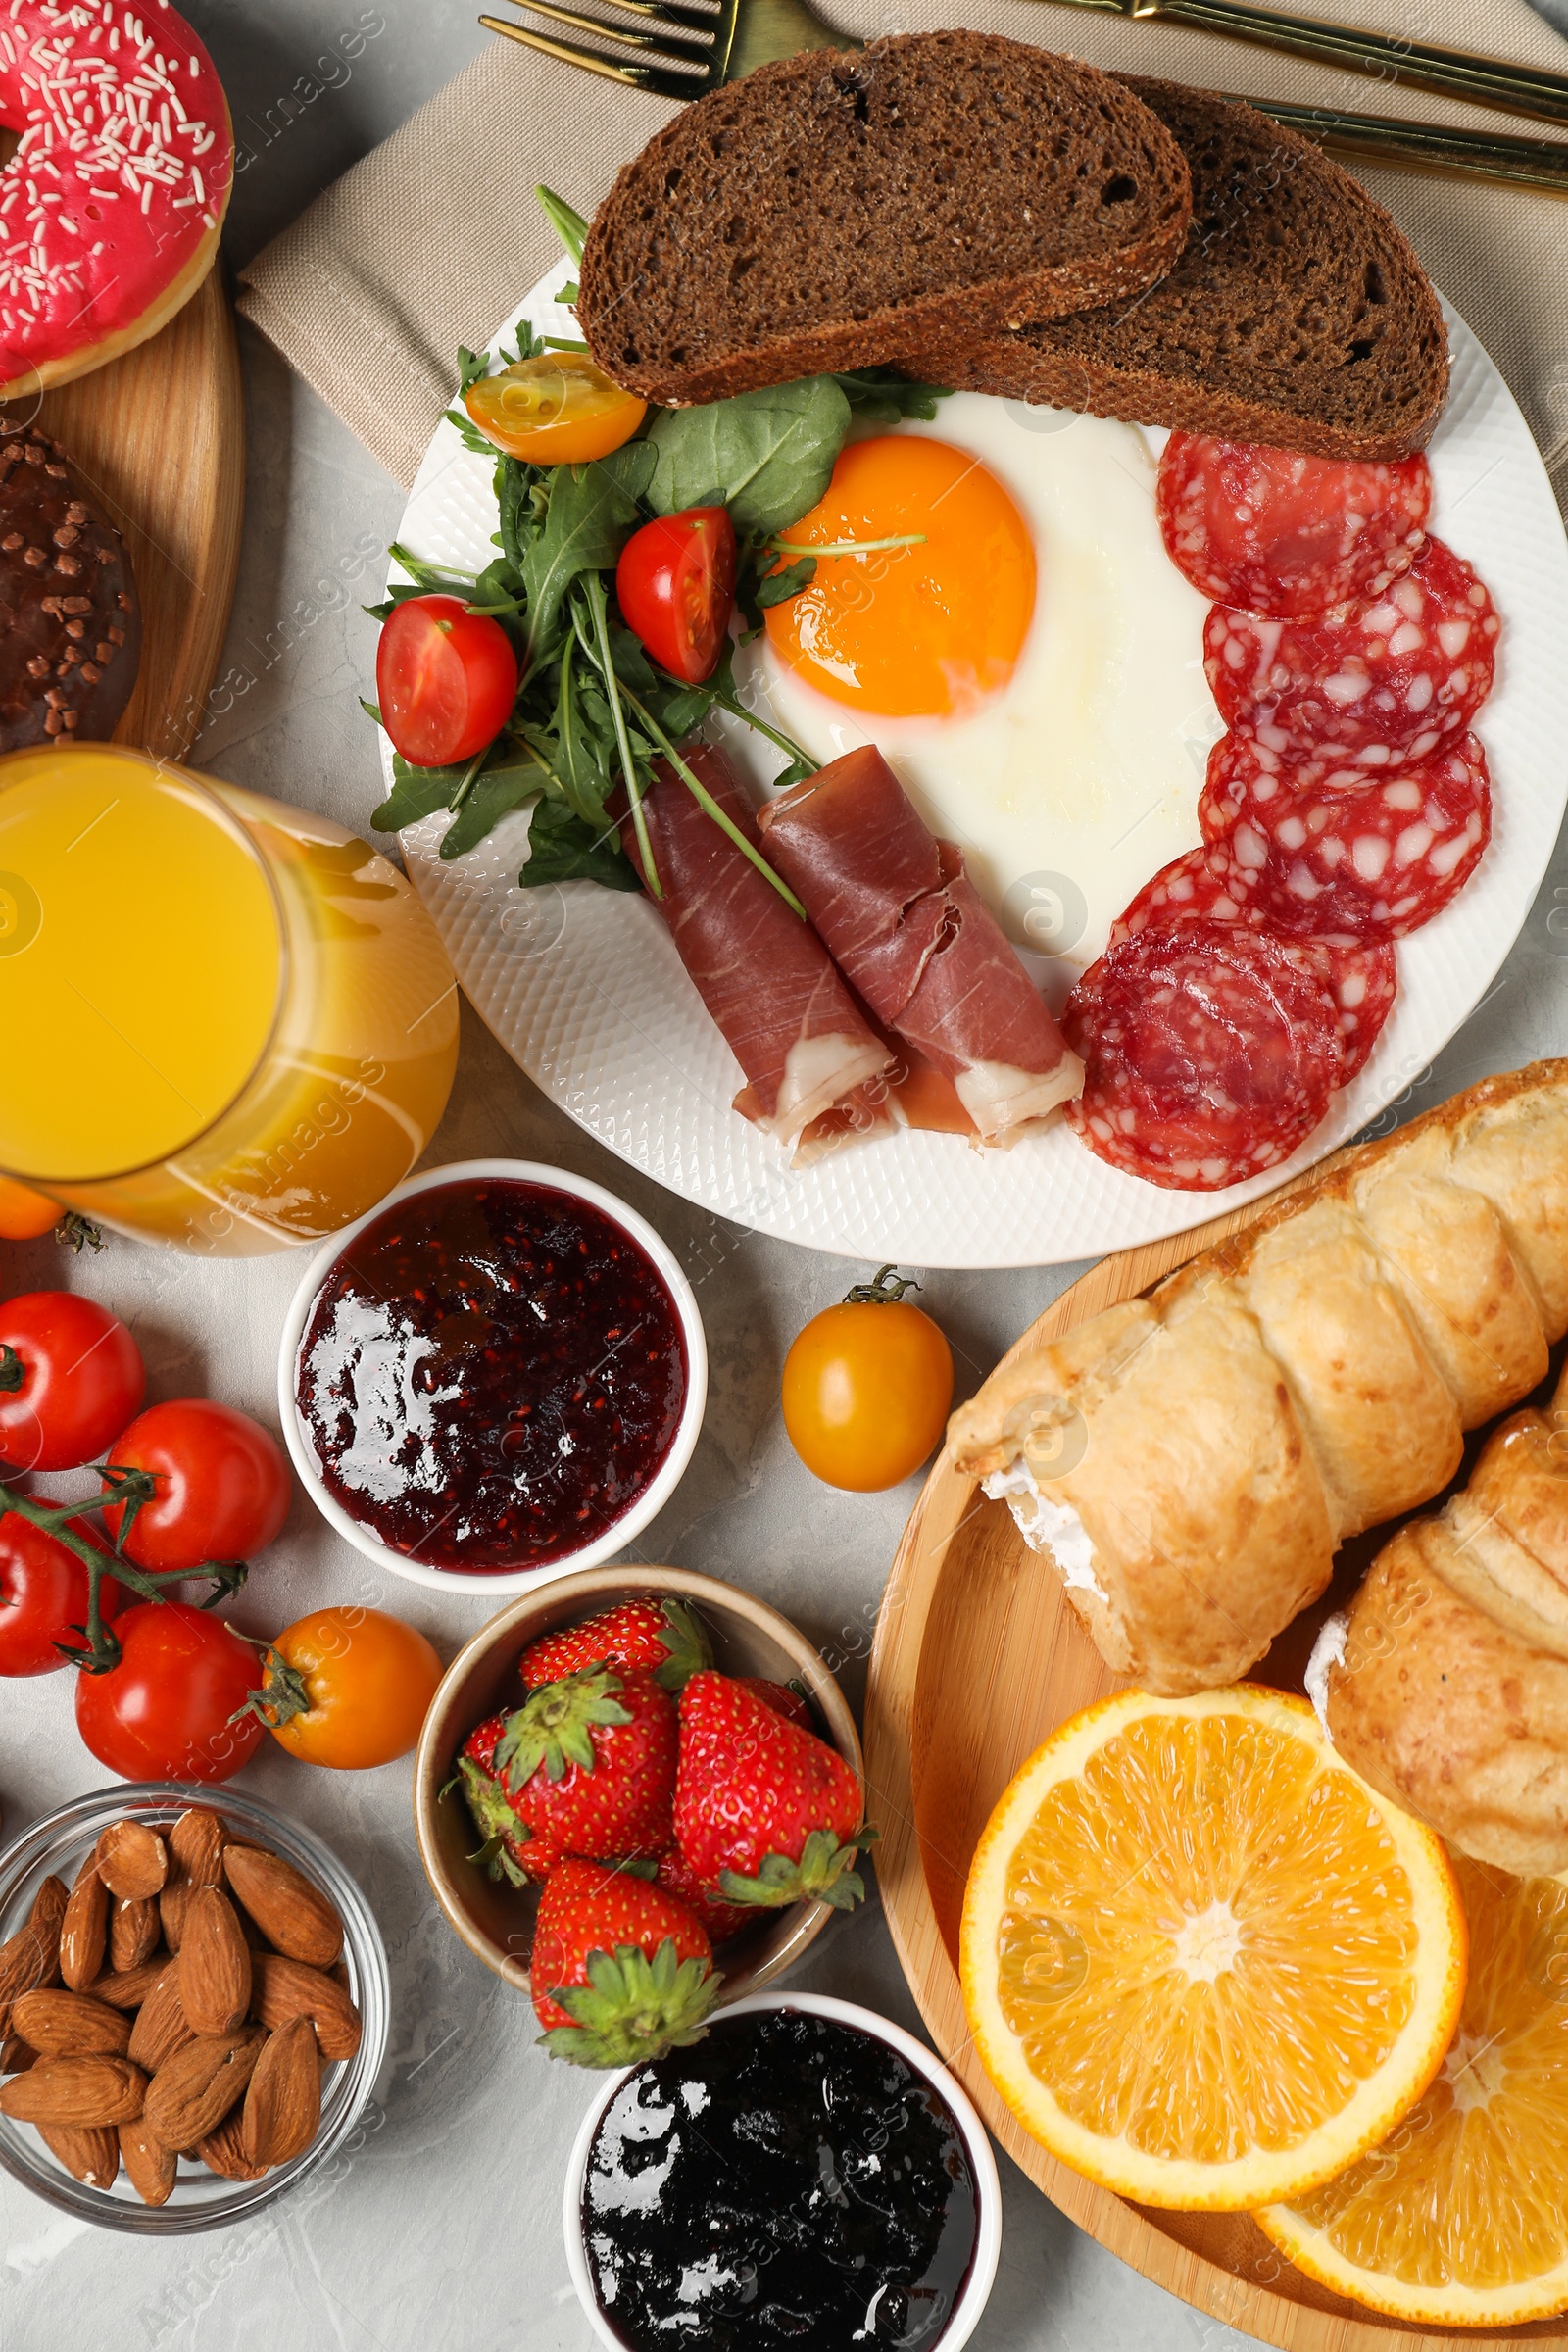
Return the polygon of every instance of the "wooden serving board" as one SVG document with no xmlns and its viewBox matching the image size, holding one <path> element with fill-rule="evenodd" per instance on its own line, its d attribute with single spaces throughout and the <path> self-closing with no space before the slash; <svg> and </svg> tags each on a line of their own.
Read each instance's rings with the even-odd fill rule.
<svg viewBox="0 0 1568 2352">
<path fill-rule="evenodd" d="M 218 266 L 163 331 L 122 358 L 44 395 L 37 414 L 40 427 L 62 443 L 128 546 L 143 614 L 143 645 L 136 686 L 114 739 L 171 759 L 182 759 L 198 732 L 226 630 L 238 563 L 244 493 L 244 410 L 234 326 L 220 270 Z"/>
<path fill-rule="evenodd" d="M 1125 1684 L 1106 1668 L 1068 1605 L 1057 1574 L 1024 1544 L 1004 1504 L 988 1500 L 943 1450 L 905 1531 L 885 1591 L 870 1665 L 864 1741 L 869 1812 L 882 1830 L 874 1866 L 904 1972 L 938 2049 L 966 2086 L 993 2132 L 1021 2168 L 1073 2221 L 1146 2276 L 1221 2323 L 1293 2352 L 1412 2352 L 1417 2344 L 1518 2340 L 1568 2346 L 1563 2320 L 1505 2329 L 1449 2331 L 1389 2321 L 1332 2294 L 1298 2273 L 1247 2216 L 1168 2213 L 1133 2206 L 1059 2164 L 1025 2132 L 991 2084 L 972 2048 L 956 1972 L 959 1921 L 970 1859 L 993 1807 L 1019 1765 L 1064 1719 Z M 1195 1231 L 1102 1260 L 1040 1316 L 1007 1358 L 1137 1294 L 1279 1203 L 1279 1193 Z M 1387 1528 L 1344 1548 L 1331 1592 L 1283 1635 L 1255 1671 L 1256 1679 L 1297 1691 L 1321 1620 L 1349 1597 Z"/>
</svg>

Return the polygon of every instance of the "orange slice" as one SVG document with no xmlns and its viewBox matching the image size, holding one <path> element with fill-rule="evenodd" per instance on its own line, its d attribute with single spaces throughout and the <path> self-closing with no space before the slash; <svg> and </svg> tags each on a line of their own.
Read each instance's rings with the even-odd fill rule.
<svg viewBox="0 0 1568 2352">
<path fill-rule="evenodd" d="M 1398 2319 L 1444 2327 L 1504 2327 L 1546 2318 L 1568 2310 L 1568 2202 L 1563 2195 L 1564 2149 L 1568 2144 L 1568 1890 L 1554 1880 L 1520 1881 L 1457 1856 L 1454 1862 L 1470 1926 L 1471 1973 L 1457 2034 L 1434 2082 L 1384 2144 L 1325 2186 L 1256 2215 L 1263 2229 L 1301 2270 L 1338 2292 Z"/>
<path fill-rule="evenodd" d="M 978 2055 L 1023 2127 L 1063 2162 L 1117 2193 L 1154 2206 L 1234 2211 L 1299 2196 L 1376 2145 L 1427 2088 L 1451 2039 L 1464 1988 L 1466 1936 L 1455 1882 L 1440 1839 L 1371 1790 L 1334 1756 L 1305 1701 L 1251 1685 L 1170 1699 L 1121 1692 L 1064 1724 L 1023 1766 L 994 1810 L 971 1866 L 961 1930 L 960 1976 Z"/>
</svg>

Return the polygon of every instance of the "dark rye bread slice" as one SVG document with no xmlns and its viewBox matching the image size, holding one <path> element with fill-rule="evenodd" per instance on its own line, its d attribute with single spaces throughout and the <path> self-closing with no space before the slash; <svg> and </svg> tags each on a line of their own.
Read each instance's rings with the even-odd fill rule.
<svg viewBox="0 0 1568 2352">
<path fill-rule="evenodd" d="M 947 31 L 881 38 L 858 56 L 818 50 L 773 64 L 684 108 L 621 172 L 595 219 L 581 263 L 577 314 L 594 359 L 617 383 L 662 406 L 691 405 L 819 372 L 892 361 L 911 349 L 1132 296 L 1169 268 L 1183 246 L 1191 211 L 1187 169 L 1175 140 L 1131 92 L 1108 75 L 1016 41 L 975 32 Z"/>
<path fill-rule="evenodd" d="M 1406 239 L 1384 209 L 1315 145 L 1241 102 L 1150 78 L 1127 75 L 1126 82 L 1169 127 L 1187 155 L 1195 208 L 1185 250 L 1169 275 L 1140 298 L 1021 330 L 927 344 L 910 371 L 951 386 L 1331 458 L 1385 460 L 1408 454 L 1426 443 L 1447 396 L 1448 357 L 1442 306 Z"/>
</svg>

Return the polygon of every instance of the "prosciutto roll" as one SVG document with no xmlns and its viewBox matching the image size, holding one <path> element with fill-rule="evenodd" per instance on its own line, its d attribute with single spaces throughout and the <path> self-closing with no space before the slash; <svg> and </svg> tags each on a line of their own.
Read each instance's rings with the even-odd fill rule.
<svg viewBox="0 0 1568 2352">
<path fill-rule="evenodd" d="M 643 805 L 652 853 L 663 895 L 651 901 L 665 920 L 686 970 L 749 1081 L 733 1106 L 787 1146 L 820 1147 L 888 1126 L 886 1076 L 893 1058 L 858 1007 L 820 940 L 705 812 L 680 778 L 662 760 Z M 717 747 L 700 746 L 682 756 L 728 817 L 754 842 L 757 827 L 748 802 Z M 635 828 L 628 813 L 620 822 L 623 847 L 642 873 Z M 814 1137 L 805 1133 L 829 1113 L 839 1113 Z"/>
<path fill-rule="evenodd" d="M 931 836 L 888 763 L 874 748 L 861 746 L 791 788 L 760 812 L 759 821 L 768 858 L 797 893 L 841 970 L 877 1018 L 949 1078 L 983 1141 L 1004 1141 L 1082 1090 L 1084 1071 L 994 917 L 967 878 L 958 846 Z"/>
</svg>

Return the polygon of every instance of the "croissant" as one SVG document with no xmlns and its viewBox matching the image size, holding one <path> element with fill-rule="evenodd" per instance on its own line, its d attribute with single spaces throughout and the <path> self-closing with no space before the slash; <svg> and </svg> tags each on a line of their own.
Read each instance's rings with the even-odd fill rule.
<svg viewBox="0 0 1568 2352">
<path fill-rule="evenodd" d="M 1519 1401 L 1546 1375 L 1548 1345 L 1568 1330 L 1568 1059 L 1483 1081 L 1384 1141 L 1362 1148 L 1154 1290 L 1004 1364 L 949 1424 L 952 1457 L 1010 1504 L 1027 1541 L 1055 1561 L 1073 1604 L 1107 1663 L 1156 1693 L 1179 1694 L 1234 1681 L 1253 1665 L 1283 1627 L 1328 1586 L 1335 1547 L 1348 1536 L 1431 1500 L 1458 1470 L 1464 1433 Z"/>
<path fill-rule="evenodd" d="M 1439 1516 L 1408 1524 L 1382 1549 L 1346 1616 L 1329 1620 L 1314 1652 L 1308 1679 L 1336 1749 L 1361 1776 L 1471 1856 L 1519 1876 L 1549 1875 L 1568 1868 L 1568 1377 L 1566 1373 L 1547 1411 L 1518 1412 L 1490 1437 L 1467 1488 L 1452 1497 Z"/>
</svg>

